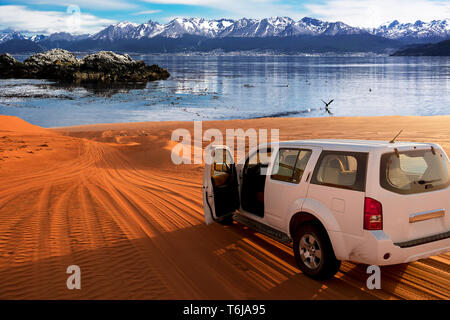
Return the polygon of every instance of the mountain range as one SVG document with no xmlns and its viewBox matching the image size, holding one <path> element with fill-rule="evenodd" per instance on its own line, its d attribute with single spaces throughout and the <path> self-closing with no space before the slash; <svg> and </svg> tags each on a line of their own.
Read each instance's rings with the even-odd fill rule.
<svg viewBox="0 0 450 320">
<path fill-rule="evenodd" d="M 111 25 L 94 34 L 76 35 L 62 32 L 49 35 L 31 35 L 10 30 L 0 31 L 0 51 L 12 51 L 11 44 L 22 47 L 27 45 L 22 41 L 32 42 L 44 48 L 60 47 L 75 50 L 89 50 L 98 48 L 122 50 L 134 50 L 140 52 L 195 51 L 218 50 L 252 50 L 261 48 L 268 50 L 289 47 L 288 51 L 304 50 L 308 52 L 314 51 L 335 50 L 338 41 L 343 39 L 348 42 L 364 40 L 367 46 L 366 51 L 382 51 L 386 49 L 396 49 L 404 45 L 415 43 L 425 43 L 442 41 L 450 37 L 450 19 L 436 20 L 429 22 L 417 21 L 413 23 L 401 23 L 396 20 L 382 25 L 376 28 L 365 28 L 353 27 L 341 22 L 329 22 L 307 17 L 297 21 L 287 17 L 274 17 L 261 19 L 249 19 L 243 18 L 238 20 L 226 19 L 209 20 L 201 18 L 176 18 L 166 24 L 150 21 L 140 24 L 129 22 L 122 22 Z M 287 39 L 282 38 L 294 38 L 305 43 L 292 45 L 287 43 Z M 359 45 L 350 45 L 349 51 L 357 51 L 366 48 Z M 338 46 L 338 52 L 346 49 Z M 146 50 L 149 45 L 154 46 Z"/>
</svg>

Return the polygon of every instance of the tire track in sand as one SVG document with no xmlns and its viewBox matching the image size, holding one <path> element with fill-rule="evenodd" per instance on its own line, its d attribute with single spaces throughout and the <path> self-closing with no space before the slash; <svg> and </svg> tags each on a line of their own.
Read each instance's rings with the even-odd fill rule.
<svg viewBox="0 0 450 320">
<path fill-rule="evenodd" d="M 130 298 L 144 299 L 203 298 L 248 298 L 367 299 L 372 298 L 449 299 L 449 282 L 450 256 L 446 254 L 407 265 L 382 268 L 382 291 L 372 292 L 364 288 L 367 277 L 365 267 L 345 262 L 336 278 L 323 283 L 316 282 L 304 276 L 296 267 L 290 249 L 238 224 L 229 227 L 204 225 L 202 215 L 201 186 L 201 171 L 179 176 L 169 170 L 136 167 L 131 156 L 111 145 L 80 138 L 75 146 L 78 150 L 78 157 L 39 172 L 24 172 L 19 177 L 0 180 L 0 278 L 4 279 L 0 288 L 0 298 L 83 298 L 87 299 Z M 68 291 L 65 287 L 66 274 L 64 269 L 70 264 L 78 264 L 82 269 L 82 291 Z"/>
</svg>

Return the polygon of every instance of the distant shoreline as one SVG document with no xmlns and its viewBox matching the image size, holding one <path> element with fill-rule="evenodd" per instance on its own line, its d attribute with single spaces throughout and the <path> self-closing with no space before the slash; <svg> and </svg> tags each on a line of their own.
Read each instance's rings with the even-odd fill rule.
<svg viewBox="0 0 450 320">
<path fill-rule="evenodd" d="M 437 43 L 431 43 L 407 47 L 407 48 L 399 50 L 392 54 L 392 56 L 416 56 L 414 57 L 422 56 L 433 57 L 431 56 L 438 57 L 450 57 L 450 39 L 444 41 Z"/>
<path fill-rule="evenodd" d="M 243 51 L 229 52 L 200 52 L 196 51 L 194 52 L 186 51 L 188 52 L 168 53 L 144 53 L 125 51 L 117 51 L 118 53 L 127 54 L 134 57 L 139 56 L 187 56 L 210 57 L 225 57 L 244 56 L 253 57 L 251 56 L 260 57 L 284 57 L 282 56 L 291 57 L 389 57 L 393 55 L 385 53 L 371 53 L 367 52 L 349 53 L 337 53 L 333 52 L 325 53 L 292 53 L 260 52 Z M 78 58 L 98 51 L 92 50 L 94 51 L 75 51 L 73 52 Z M 35 54 L 35 52 L 29 52 L 27 53 L 9 53 L 17 59 L 19 57 L 23 57 Z"/>
<path fill-rule="evenodd" d="M 246 127 L 249 122 L 255 121 L 258 125 L 261 121 L 267 121 L 271 123 L 279 123 L 279 121 L 288 121 L 301 123 L 310 121 L 315 122 L 324 122 L 324 123 L 332 121 L 336 122 L 345 121 L 354 121 L 366 119 L 372 122 L 380 121 L 384 119 L 387 121 L 392 121 L 396 119 L 400 121 L 415 122 L 421 119 L 428 121 L 436 120 L 437 121 L 445 121 L 450 122 L 450 115 L 388 115 L 386 116 L 340 116 L 331 118 L 325 117 L 282 117 L 270 116 L 240 119 L 231 119 L 205 120 L 201 122 L 209 125 L 216 124 L 222 127 L 226 127 L 227 124 L 232 124 L 236 127 L 239 127 L 240 122 L 245 123 Z M 125 127 L 129 128 L 155 125 L 164 127 L 165 126 L 171 127 L 176 125 L 180 126 L 187 125 L 191 126 L 194 121 L 190 120 L 154 120 L 150 121 L 123 122 L 109 123 L 96 123 L 65 126 L 41 127 L 47 130 L 51 130 L 65 132 L 74 132 L 83 131 L 90 132 L 106 130 L 119 130 Z"/>
</svg>

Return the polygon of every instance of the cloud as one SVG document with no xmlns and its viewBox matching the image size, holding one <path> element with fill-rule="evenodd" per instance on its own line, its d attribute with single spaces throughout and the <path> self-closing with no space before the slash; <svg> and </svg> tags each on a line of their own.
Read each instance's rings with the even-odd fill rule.
<svg viewBox="0 0 450 320">
<path fill-rule="evenodd" d="M 450 1 L 446 0 L 383 0 L 327 0 L 319 4 L 304 4 L 312 16 L 322 19 L 332 21 L 341 21 L 353 26 L 368 27 L 375 27 L 390 20 L 398 20 L 401 22 L 413 22 L 417 20 L 428 21 L 439 19 L 445 19 L 450 17 Z"/>
<path fill-rule="evenodd" d="M 8 5 L 2 5 L 0 8 L 0 29 L 10 28 L 19 31 L 25 31 L 33 33 L 51 34 L 57 32 L 67 32 L 75 34 L 94 33 L 115 22 L 114 20 L 100 18 L 90 14 L 85 14 L 78 11 L 76 6 L 67 11 L 41 11 L 31 10 L 24 6 Z"/>
<path fill-rule="evenodd" d="M 184 5 L 193 6 L 202 6 L 220 10 L 215 18 L 221 18 L 225 17 L 232 18 L 239 18 L 243 17 L 252 18 L 262 18 L 276 16 L 288 16 L 292 18 L 300 18 L 305 15 L 303 11 L 298 9 L 301 7 L 298 5 L 292 5 L 293 1 L 273 0 L 142 0 L 142 1 L 155 4 Z M 225 16 L 224 12 L 228 13 Z"/>
<path fill-rule="evenodd" d="M 145 10 L 147 11 L 142 11 L 134 13 L 131 14 L 133 15 L 142 15 L 153 14 L 158 13 L 163 11 L 161 10 Z"/>
<path fill-rule="evenodd" d="M 230 18 L 237 18 L 245 16 L 251 18 L 258 18 L 276 16 L 287 16 L 296 19 L 306 16 L 317 18 L 329 21 L 342 21 L 352 26 L 373 27 L 394 19 L 404 22 L 413 22 L 417 20 L 430 21 L 436 19 L 450 18 L 450 1 L 446 0 L 302 0 L 207 0 L 141 0 L 149 3 L 200 6 L 217 9 L 219 14 L 230 13 Z"/>
<path fill-rule="evenodd" d="M 56 6 L 67 7 L 71 5 L 75 5 L 79 6 L 82 10 L 87 9 L 119 10 L 128 9 L 132 9 L 137 7 L 137 5 L 129 1 L 123 0 L 65 0 L 61 1 L 55 0 L 25 0 L 22 2 L 27 4 L 44 5 L 52 5 Z"/>
<path fill-rule="evenodd" d="M 209 6 L 215 7 L 219 7 L 224 4 L 231 1 L 217 0 L 143 0 L 143 1 L 151 3 L 170 4 L 194 5 Z M 270 2 L 268 1 L 260 0 L 262 1 L 255 1 L 258 2 Z"/>
</svg>

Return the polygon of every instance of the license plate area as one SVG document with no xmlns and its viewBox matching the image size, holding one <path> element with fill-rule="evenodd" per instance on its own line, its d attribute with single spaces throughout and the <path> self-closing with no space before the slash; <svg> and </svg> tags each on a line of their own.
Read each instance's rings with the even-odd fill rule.
<svg viewBox="0 0 450 320">
<path fill-rule="evenodd" d="M 438 210 L 433 210 L 424 212 L 416 213 L 409 216 L 409 223 L 416 223 L 418 222 L 427 220 L 441 217 L 445 216 L 445 210 L 443 209 L 436 209 Z"/>
</svg>

